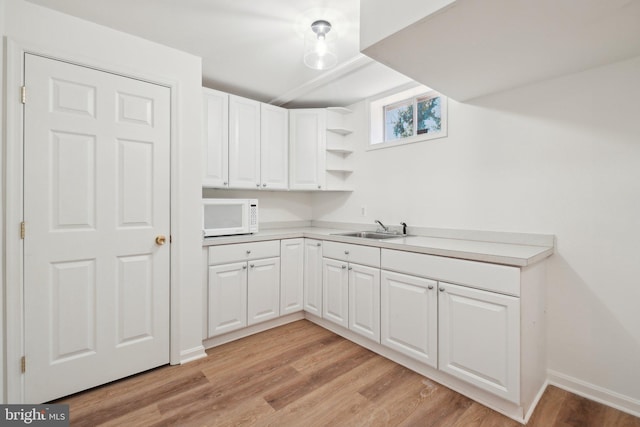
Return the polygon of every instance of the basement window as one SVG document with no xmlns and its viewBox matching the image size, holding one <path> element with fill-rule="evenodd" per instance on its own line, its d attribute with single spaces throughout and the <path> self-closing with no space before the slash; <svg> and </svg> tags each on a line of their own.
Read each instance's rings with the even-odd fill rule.
<svg viewBox="0 0 640 427">
<path fill-rule="evenodd" d="M 447 98 L 439 93 L 424 86 L 414 88 L 376 99 L 369 102 L 370 130 L 370 142 L 369 149 L 377 149 L 440 138 L 447 136 Z"/>
</svg>

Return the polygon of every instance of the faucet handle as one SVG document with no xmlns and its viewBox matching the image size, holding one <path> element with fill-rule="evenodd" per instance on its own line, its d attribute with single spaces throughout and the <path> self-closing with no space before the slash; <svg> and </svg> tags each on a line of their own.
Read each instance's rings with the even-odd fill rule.
<svg viewBox="0 0 640 427">
<path fill-rule="evenodd" d="M 400 225 L 402 225 L 402 234 L 405 235 L 407 234 L 407 224 L 405 222 L 401 222 Z"/>
</svg>

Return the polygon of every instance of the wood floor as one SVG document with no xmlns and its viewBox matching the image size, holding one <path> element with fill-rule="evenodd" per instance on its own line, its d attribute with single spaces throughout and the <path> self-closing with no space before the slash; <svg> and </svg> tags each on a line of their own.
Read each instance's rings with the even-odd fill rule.
<svg viewBox="0 0 640 427">
<path fill-rule="evenodd" d="M 305 426 L 484 426 L 516 427 L 520 424 L 434 382 L 369 351 L 305 320 L 301 320 L 278 328 L 209 350 L 207 358 L 181 366 L 167 366 L 57 401 L 70 404 L 71 426 Z M 640 419 L 553 387 L 549 386 L 528 425 L 537 427 L 572 426 L 589 427 L 640 427 Z"/>
</svg>

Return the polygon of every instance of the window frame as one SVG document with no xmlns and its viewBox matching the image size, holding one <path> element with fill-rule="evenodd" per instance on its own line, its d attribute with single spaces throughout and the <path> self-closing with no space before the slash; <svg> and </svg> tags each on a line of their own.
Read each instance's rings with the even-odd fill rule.
<svg viewBox="0 0 640 427">
<path fill-rule="evenodd" d="M 425 141 L 447 137 L 448 117 L 447 97 L 425 86 L 412 87 L 412 88 L 385 94 L 368 101 L 369 135 L 366 151 L 399 146 Z M 386 123 L 386 112 L 388 108 L 409 103 L 413 104 L 413 119 L 414 133 L 412 136 L 385 141 Z M 440 131 L 436 133 L 429 133 L 429 132 L 418 134 L 417 111 L 418 100 L 423 101 L 435 97 L 440 97 L 441 121 Z"/>
</svg>

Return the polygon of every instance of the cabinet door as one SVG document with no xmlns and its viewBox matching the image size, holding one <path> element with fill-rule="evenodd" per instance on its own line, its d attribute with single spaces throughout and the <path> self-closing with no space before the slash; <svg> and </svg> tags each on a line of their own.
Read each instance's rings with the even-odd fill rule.
<svg viewBox="0 0 640 427">
<path fill-rule="evenodd" d="M 348 286 L 348 267 L 346 262 L 323 258 L 323 318 L 331 321 L 348 329 L 348 299 L 349 295 Z"/>
<path fill-rule="evenodd" d="M 456 285 L 439 282 L 439 320 L 440 330 L 439 353 L 441 370 L 515 403 L 519 403 L 519 360 L 520 303 L 518 298 Z"/>
<path fill-rule="evenodd" d="M 255 189 L 260 187 L 260 102 L 236 96 L 230 94 L 229 105 L 229 187 L 234 188 L 251 188 Z"/>
<path fill-rule="evenodd" d="M 380 342 L 380 269 L 354 264 L 349 264 L 349 329 L 366 337 L 376 342 Z"/>
<path fill-rule="evenodd" d="M 261 104 L 261 135 L 260 142 L 261 162 L 260 166 L 261 182 L 262 188 L 271 189 L 288 189 L 289 170 L 288 163 L 289 141 L 288 111 L 283 108 L 266 104 Z"/>
<path fill-rule="evenodd" d="M 280 257 L 252 261 L 248 261 L 249 266 L 248 279 L 248 300 L 247 307 L 248 325 L 254 324 L 278 317 L 279 316 L 280 296 Z"/>
<path fill-rule="evenodd" d="M 402 353 L 437 369 L 438 322 L 437 309 L 438 309 L 437 282 L 423 278 L 385 271 L 381 271 L 381 343 Z"/>
<path fill-rule="evenodd" d="M 247 323 L 247 262 L 211 266 L 208 270 L 208 314 L 209 318 L 208 325 L 208 333 L 210 337 L 245 327 Z"/>
<path fill-rule="evenodd" d="M 228 163 L 229 159 L 228 154 L 229 136 L 228 131 L 229 127 L 228 116 L 229 95 L 225 93 L 205 88 L 203 94 L 203 187 L 218 187 L 227 188 L 229 179 L 228 170 Z"/>
<path fill-rule="evenodd" d="M 326 139 L 326 111 L 322 109 L 298 109 L 300 110 L 289 110 L 290 130 L 290 188 L 300 190 L 323 190 L 325 185 Z"/>
<path fill-rule="evenodd" d="M 280 315 L 283 315 L 303 310 L 303 275 L 304 253 L 304 239 L 298 238 L 296 239 L 286 239 L 281 241 L 281 251 L 280 304 Z"/>
<path fill-rule="evenodd" d="M 323 295 L 322 286 L 322 242 L 317 240 L 309 239 L 305 239 L 304 245 L 304 265 L 303 272 L 304 278 L 303 283 L 304 289 L 303 293 L 304 305 L 304 311 L 322 318 Z"/>
</svg>

